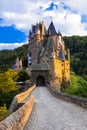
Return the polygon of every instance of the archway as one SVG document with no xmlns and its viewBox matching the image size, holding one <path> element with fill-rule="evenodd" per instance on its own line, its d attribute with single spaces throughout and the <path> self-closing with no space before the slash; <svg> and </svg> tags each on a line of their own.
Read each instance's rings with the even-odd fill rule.
<svg viewBox="0 0 87 130">
<path fill-rule="evenodd" d="M 42 76 L 38 76 L 36 79 L 36 86 L 45 86 L 45 78 Z"/>
</svg>

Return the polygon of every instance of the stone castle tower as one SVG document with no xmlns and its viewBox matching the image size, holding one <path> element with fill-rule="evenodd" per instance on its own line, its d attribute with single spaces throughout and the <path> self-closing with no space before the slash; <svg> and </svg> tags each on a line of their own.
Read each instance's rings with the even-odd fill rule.
<svg viewBox="0 0 87 130">
<path fill-rule="evenodd" d="M 46 30 L 45 25 L 43 20 L 42 23 L 37 23 L 36 25 L 32 25 L 32 30 L 30 30 L 29 35 L 29 45 L 28 52 L 29 50 L 28 57 L 28 64 L 29 70 L 31 74 L 31 79 L 34 84 L 35 82 L 37 86 L 49 85 L 53 87 L 55 87 L 59 90 L 60 90 L 60 86 L 62 82 L 70 83 L 70 54 L 69 49 L 67 50 L 65 50 L 65 47 L 62 35 L 59 31 L 58 34 L 55 29 L 54 25 L 52 21 L 51 22 L 48 28 L 48 30 Z"/>
<path fill-rule="evenodd" d="M 17 56 L 15 63 L 12 67 L 13 70 L 17 70 L 18 71 L 22 69 L 23 69 L 22 64 L 22 60 L 20 58 L 20 61 L 18 57 Z"/>
</svg>

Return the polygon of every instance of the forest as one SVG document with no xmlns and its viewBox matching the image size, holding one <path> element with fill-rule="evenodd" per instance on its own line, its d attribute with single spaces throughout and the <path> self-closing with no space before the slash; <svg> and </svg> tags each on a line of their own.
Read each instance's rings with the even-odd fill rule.
<svg viewBox="0 0 87 130">
<path fill-rule="evenodd" d="M 22 58 L 23 64 L 24 69 L 26 66 L 27 68 L 27 60 L 28 46 L 26 43 L 25 45 L 24 45 L 13 50 L 4 50 L 0 51 L 0 72 L 4 72 L 8 70 L 8 69 L 12 67 L 12 66 L 15 62 L 15 61 L 18 56 L 21 60 Z"/>
<path fill-rule="evenodd" d="M 64 41 L 67 49 L 68 47 L 70 49 L 71 57 L 71 70 L 75 72 L 77 74 L 81 76 L 83 76 L 87 75 L 87 36 L 74 36 L 70 37 L 64 37 Z"/>
</svg>

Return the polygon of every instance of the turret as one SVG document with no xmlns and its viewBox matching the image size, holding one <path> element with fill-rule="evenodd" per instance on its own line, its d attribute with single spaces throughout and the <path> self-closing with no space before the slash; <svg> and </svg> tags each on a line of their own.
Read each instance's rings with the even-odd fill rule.
<svg viewBox="0 0 87 130">
<path fill-rule="evenodd" d="M 41 31 L 40 33 L 39 25 L 37 25 L 36 28 L 35 33 L 36 39 L 36 43 L 40 42 L 40 37 Z"/>
<path fill-rule="evenodd" d="M 21 58 L 19 62 L 20 66 L 20 69 L 22 69 L 22 62 Z"/>
<path fill-rule="evenodd" d="M 45 35 L 45 30 L 44 21 L 42 21 L 42 35 Z"/>
<path fill-rule="evenodd" d="M 70 63 L 70 50 L 68 48 L 68 60 Z"/>
<path fill-rule="evenodd" d="M 22 69 L 22 60 L 18 60 L 20 59 L 17 57 L 15 63 L 12 67 L 13 69 L 18 71 Z"/>
<path fill-rule="evenodd" d="M 15 70 L 19 70 L 19 65 L 20 67 L 19 61 L 19 57 L 17 57 L 16 60 L 15 66 Z"/>
</svg>

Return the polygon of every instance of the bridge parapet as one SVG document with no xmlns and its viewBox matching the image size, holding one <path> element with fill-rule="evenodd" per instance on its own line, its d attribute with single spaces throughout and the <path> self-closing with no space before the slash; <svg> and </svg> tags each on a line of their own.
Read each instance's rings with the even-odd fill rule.
<svg viewBox="0 0 87 130">
<path fill-rule="evenodd" d="M 30 94 L 33 90 L 34 88 L 35 90 L 35 85 L 34 85 L 26 91 L 19 94 L 15 96 L 10 106 L 9 111 L 11 112 L 15 111 L 19 103 L 21 103 L 26 97 L 30 95 Z"/>
<path fill-rule="evenodd" d="M 34 103 L 34 96 L 31 96 L 29 100 L 20 108 L 15 112 L 8 117 L 4 120 L 1 122 L 0 123 L 0 130 L 23 130 L 24 127 L 31 113 Z"/>
<path fill-rule="evenodd" d="M 58 91 L 51 87 L 47 86 L 50 92 L 56 97 L 64 100 L 67 101 L 74 103 L 78 105 L 87 109 L 87 98 L 78 97 L 73 95 L 65 94 Z"/>
</svg>

